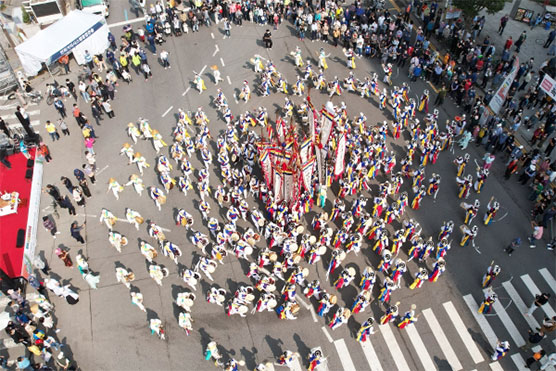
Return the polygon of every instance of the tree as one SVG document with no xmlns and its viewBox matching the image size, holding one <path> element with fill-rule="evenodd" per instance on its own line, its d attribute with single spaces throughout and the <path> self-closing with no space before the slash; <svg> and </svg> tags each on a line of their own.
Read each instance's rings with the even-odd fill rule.
<svg viewBox="0 0 556 371">
<path fill-rule="evenodd" d="M 505 2 L 510 2 L 513 0 L 453 0 L 453 6 L 462 10 L 466 18 L 471 18 L 475 17 L 478 13 L 485 9 L 488 14 L 493 14 L 501 11 L 504 7 Z"/>
</svg>

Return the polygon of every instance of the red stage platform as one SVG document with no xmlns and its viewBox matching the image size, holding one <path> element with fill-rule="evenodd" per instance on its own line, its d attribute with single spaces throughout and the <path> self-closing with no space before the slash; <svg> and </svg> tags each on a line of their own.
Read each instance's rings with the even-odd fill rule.
<svg viewBox="0 0 556 371">
<path fill-rule="evenodd" d="M 34 253 L 34 249 L 36 242 L 36 230 L 37 220 L 33 221 L 29 219 L 30 213 L 36 218 L 38 215 L 37 190 L 40 201 L 40 179 L 38 184 L 39 190 L 34 189 L 34 202 L 31 203 L 32 186 L 36 188 L 37 184 L 34 180 L 25 178 L 27 167 L 27 159 L 20 153 L 6 157 L 13 167 L 10 170 L 0 163 L 0 193 L 10 192 L 18 192 L 20 201 L 17 208 L 17 213 L 0 216 L 0 267 L 9 277 L 27 276 L 26 270 L 23 264 L 24 254 L 32 257 Z M 25 244 L 21 247 L 16 247 L 18 230 L 25 230 Z M 39 174 L 35 174 L 35 170 L 33 176 L 38 175 L 42 178 L 42 161 L 41 161 Z M 30 153 L 33 159 L 35 154 L 35 149 L 31 149 Z M 32 246 L 32 252 L 27 249 Z"/>
</svg>

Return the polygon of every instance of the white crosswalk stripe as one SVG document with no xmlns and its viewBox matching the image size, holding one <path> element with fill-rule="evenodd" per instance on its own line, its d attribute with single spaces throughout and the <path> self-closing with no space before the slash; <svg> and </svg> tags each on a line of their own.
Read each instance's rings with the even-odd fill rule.
<svg viewBox="0 0 556 371">
<path fill-rule="evenodd" d="M 0 339 L 0 350 L 14 348 L 20 345 L 21 344 L 16 344 L 13 339 L 9 338 L 5 338 L 7 339 Z"/>
<path fill-rule="evenodd" d="M 501 365 L 497 362 L 492 362 L 494 363 L 490 363 L 489 365 L 491 369 L 491 370 L 496 371 L 504 371 L 504 370 Z"/>
<path fill-rule="evenodd" d="M 303 368 L 300 363 L 299 357 L 293 357 L 292 365 L 291 370 L 294 371 L 303 371 Z"/>
<path fill-rule="evenodd" d="M 497 337 L 492 328 L 483 314 L 478 313 L 478 309 L 479 309 L 478 305 L 472 296 L 470 294 L 463 297 L 463 298 L 471 312 L 473 316 L 479 325 L 489 344 L 493 349 L 496 346 L 498 337 Z"/>
<path fill-rule="evenodd" d="M 544 279 L 548 284 L 554 293 L 556 293 L 556 281 L 549 271 L 545 268 L 543 268 L 539 270 L 539 272 Z"/>
<path fill-rule="evenodd" d="M 446 359 L 454 371 L 458 371 L 463 368 L 456 355 L 438 321 L 434 315 L 431 309 L 426 309 L 422 311 L 422 312 L 438 343 Z"/>
<path fill-rule="evenodd" d="M 382 335 L 388 348 L 397 367 L 401 371 L 411 370 L 410 369 L 396 340 L 391 328 L 389 324 L 384 325 L 380 325 L 379 328 Z"/>
<path fill-rule="evenodd" d="M 405 329 L 414 348 L 425 370 L 434 370 L 436 367 L 429 354 L 426 347 L 423 342 L 416 329 L 415 324 L 411 324 L 407 326 L 406 325 Z"/>
<path fill-rule="evenodd" d="M 8 120 L 17 119 L 17 116 L 14 114 L 11 114 L 7 115 L 1 117 L 5 120 Z M 29 111 L 26 113 L 30 116 L 36 115 L 40 114 L 40 110 L 31 110 L 33 111 Z"/>
<path fill-rule="evenodd" d="M 345 342 L 343 339 L 339 339 L 334 341 L 334 344 L 342 365 L 343 369 L 346 371 L 354 371 L 356 370 L 355 365 L 354 365 L 352 360 Z"/>
<path fill-rule="evenodd" d="M 535 329 L 540 326 L 533 316 L 528 316 L 524 315 L 528 308 L 521 298 L 509 280 L 508 282 L 503 282 L 502 285 L 523 317 L 527 322 L 531 329 Z"/>
<path fill-rule="evenodd" d="M 467 349 L 473 360 L 476 364 L 482 362 L 484 358 L 481 353 L 468 331 L 467 328 L 458 313 L 452 302 L 447 302 L 443 304 L 444 308 L 451 320 L 459 335 Z"/>
<path fill-rule="evenodd" d="M 506 311 L 503 306 L 500 302 L 500 300 L 496 300 L 492 306 L 496 313 L 499 318 L 506 329 L 515 343 L 519 347 L 523 346 L 526 344 L 525 340 Z"/>
<path fill-rule="evenodd" d="M 378 358 L 376 353 L 370 341 L 366 341 L 368 342 L 361 343 L 361 346 L 366 359 L 371 370 L 372 371 L 383 371 L 383 369 Z"/>
<path fill-rule="evenodd" d="M 533 281 L 530 276 L 526 274 L 527 275 L 522 275 L 521 278 L 524 283 L 533 296 L 534 298 L 535 296 L 536 295 L 541 294 L 541 292 Z M 552 308 L 549 303 L 546 304 L 540 307 L 545 313 L 548 317 L 552 318 L 552 317 L 556 316 L 556 313 Z"/>
<path fill-rule="evenodd" d="M 525 371 L 529 370 L 525 367 L 525 361 L 522 356 L 518 353 L 511 355 L 511 358 L 518 371 Z"/>
</svg>

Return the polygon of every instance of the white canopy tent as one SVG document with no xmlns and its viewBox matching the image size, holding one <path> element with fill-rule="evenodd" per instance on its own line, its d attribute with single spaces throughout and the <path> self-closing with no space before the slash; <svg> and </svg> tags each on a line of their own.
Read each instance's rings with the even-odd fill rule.
<svg viewBox="0 0 556 371">
<path fill-rule="evenodd" d="M 40 32 L 15 48 L 17 54 L 27 75 L 32 76 L 36 75 L 42 68 L 42 62 L 48 66 L 62 56 L 73 52 L 74 57 L 79 64 L 85 64 L 85 51 L 87 51 L 92 55 L 103 53 L 109 47 L 108 36 L 109 30 L 104 17 L 98 15 L 86 13 L 78 10 L 74 10 L 65 17 Z"/>
</svg>

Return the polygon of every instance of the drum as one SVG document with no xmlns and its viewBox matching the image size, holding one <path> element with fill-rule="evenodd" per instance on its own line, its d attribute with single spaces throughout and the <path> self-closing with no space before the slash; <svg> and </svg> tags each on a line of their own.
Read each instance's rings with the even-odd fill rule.
<svg viewBox="0 0 556 371">
<path fill-rule="evenodd" d="M 163 241 L 167 239 L 166 238 L 163 232 L 161 231 L 156 235 L 159 241 Z"/>
<path fill-rule="evenodd" d="M 278 257 L 277 253 L 273 251 L 271 251 L 269 255 L 269 260 L 272 262 L 276 262 Z"/>
<path fill-rule="evenodd" d="M 259 226 L 259 227 L 263 227 L 264 225 L 264 218 L 263 220 L 262 218 L 258 220 L 257 223 Z"/>
<path fill-rule="evenodd" d="M 254 235 L 253 233 L 253 239 L 256 241 L 254 242 L 259 242 L 261 237 L 260 234 L 255 233 Z"/>
<path fill-rule="evenodd" d="M 128 243 L 128 242 L 127 238 L 122 236 L 120 245 L 122 246 L 126 246 Z"/>
<path fill-rule="evenodd" d="M 317 239 L 314 235 L 311 235 L 309 238 L 309 243 L 313 245 L 314 244 L 316 243 Z"/>
<path fill-rule="evenodd" d="M 344 260 L 346 256 L 346 252 L 345 251 L 341 251 L 339 254 L 339 258 L 342 262 Z"/>
<path fill-rule="evenodd" d="M 329 300 L 331 304 L 335 305 L 337 303 L 337 299 L 336 295 L 331 295 Z"/>
<path fill-rule="evenodd" d="M 114 226 L 116 222 L 116 218 L 109 218 L 108 221 L 111 226 Z"/>
<path fill-rule="evenodd" d="M 231 236 L 231 240 L 234 242 L 235 242 L 239 241 L 240 237 L 239 233 L 235 232 L 233 232 Z"/>
<path fill-rule="evenodd" d="M 135 277 L 134 273 L 132 272 L 128 273 L 128 274 L 124 276 L 125 281 L 128 282 L 134 281 Z"/>
<path fill-rule="evenodd" d="M 248 307 L 244 305 L 242 305 L 238 308 L 238 312 L 241 314 L 246 314 L 248 311 Z"/>
<path fill-rule="evenodd" d="M 153 249 L 151 250 L 149 250 L 148 255 L 151 260 L 154 259 L 156 259 L 157 255 L 157 251 Z"/>
<path fill-rule="evenodd" d="M 304 227 L 301 225 L 300 225 L 296 227 L 296 231 L 298 234 L 302 234 L 304 231 Z"/>
<path fill-rule="evenodd" d="M 271 309 L 274 309 L 276 307 L 277 303 L 278 302 L 274 299 L 269 299 L 268 303 L 268 307 Z"/>
<path fill-rule="evenodd" d="M 192 307 L 194 303 L 194 301 L 193 300 L 189 298 L 185 298 L 184 301 L 184 305 L 187 307 Z"/>
<path fill-rule="evenodd" d="M 144 218 L 139 216 L 140 217 L 136 217 L 135 220 L 138 224 L 143 224 L 144 222 Z"/>
<path fill-rule="evenodd" d="M 207 271 L 211 274 L 215 272 L 216 268 L 214 265 L 208 265 L 207 267 Z"/>
<path fill-rule="evenodd" d="M 185 219 L 186 221 L 186 225 L 188 226 L 192 226 L 194 222 L 193 218 L 187 218 Z"/>
<path fill-rule="evenodd" d="M 348 266 L 347 271 L 350 276 L 355 276 L 356 272 L 355 268 L 351 267 L 349 267 Z"/>
<path fill-rule="evenodd" d="M 303 277 L 307 277 L 309 273 L 309 269 L 305 267 L 306 268 L 303 268 L 301 272 L 302 272 Z"/>
<path fill-rule="evenodd" d="M 345 308 L 343 312 L 344 317 L 347 319 L 349 319 L 350 318 L 352 313 L 351 314 L 351 310 L 347 308 Z"/>
<path fill-rule="evenodd" d="M 363 296 L 367 301 L 370 300 L 371 295 L 370 291 L 366 290 L 364 291 L 363 292 Z"/>
<path fill-rule="evenodd" d="M 246 296 L 246 300 L 250 302 L 252 302 L 255 298 L 256 297 L 252 294 L 247 294 Z"/>
<path fill-rule="evenodd" d="M 317 254 L 320 255 L 324 255 L 326 253 L 327 249 L 328 248 L 324 245 L 320 245 L 317 250 Z"/>
<path fill-rule="evenodd" d="M 196 245 L 199 249 L 203 249 L 204 247 L 203 242 L 202 244 L 202 240 L 201 240 L 197 242 Z"/>
<path fill-rule="evenodd" d="M 296 315 L 299 312 L 300 308 L 299 304 L 296 303 L 291 306 L 291 310 L 292 314 Z"/>
<path fill-rule="evenodd" d="M 166 199 L 167 200 L 165 195 L 161 195 L 158 199 L 158 201 L 161 205 L 166 203 Z"/>
<path fill-rule="evenodd" d="M 250 237 L 247 239 L 247 243 L 251 246 L 253 247 L 254 246 L 256 242 L 254 238 Z"/>
<path fill-rule="evenodd" d="M 218 294 L 216 297 L 216 301 L 220 303 L 224 302 L 225 300 L 225 296 L 221 294 Z"/>
<path fill-rule="evenodd" d="M 169 270 L 166 268 L 162 268 L 161 270 L 163 277 L 167 277 L 169 274 Z"/>
<path fill-rule="evenodd" d="M 249 255 L 248 256 L 252 254 L 253 252 L 253 250 L 251 246 L 247 245 L 246 247 L 245 245 L 244 251 L 245 255 Z"/>
<path fill-rule="evenodd" d="M 266 291 L 271 292 L 276 290 L 276 286 L 273 284 L 269 284 L 267 287 Z"/>
<path fill-rule="evenodd" d="M 301 256 L 297 254 L 293 254 L 292 261 L 293 259 L 294 264 L 298 264 L 300 263 L 302 258 L 301 257 Z"/>
</svg>

